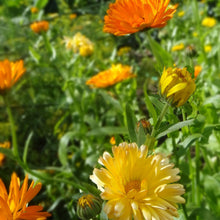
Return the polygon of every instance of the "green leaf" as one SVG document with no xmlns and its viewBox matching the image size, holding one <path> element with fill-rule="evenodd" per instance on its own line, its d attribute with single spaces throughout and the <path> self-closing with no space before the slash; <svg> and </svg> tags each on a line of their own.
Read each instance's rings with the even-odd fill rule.
<svg viewBox="0 0 220 220">
<path fill-rule="evenodd" d="M 145 144 L 146 140 L 146 136 L 142 123 L 140 123 L 140 125 L 138 129 L 137 136 L 137 145 L 140 146 L 144 144 Z"/>
<path fill-rule="evenodd" d="M 130 138 L 131 142 L 133 142 L 137 143 L 137 136 L 136 131 L 137 121 L 135 116 L 132 110 L 129 105 L 130 104 L 126 104 L 126 108 L 125 113 L 127 125 L 128 131 Z"/>
<path fill-rule="evenodd" d="M 204 136 L 201 135 L 203 134 L 195 133 L 197 134 L 193 134 L 189 136 L 181 143 L 179 144 L 183 146 L 184 149 L 185 147 L 185 149 L 192 145 L 196 140 Z"/>
<path fill-rule="evenodd" d="M 173 62 L 172 57 L 167 51 L 162 48 L 160 44 L 155 41 L 151 36 L 149 32 L 147 35 L 148 37 L 148 41 L 151 48 L 152 52 L 156 59 L 160 67 L 161 72 L 165 66 L 166 67 L 172 66 Z"/>
<path fill-rule="evenodd" d="M 58 153 L 58 157 L 60 161 L 63 166 L 66 166 L 68 162 L 67 155 L 67 149 L 69 142 L 76 134 L 76 132 L 67 132 L 61 139 L 59 144 Z"/>
<path fill-rule="evenodd" d="M 23 155 L 23 160 L 26 165 L 26 160 L 29 146 L 31 139 L 33 135 L 33 131 L 31 131 L 27 139 L 26 139 Z"/>
<path fill-rule="evenodd" d="M 35 2 L 35 6 L 39 9 L 41 9 L 45 7 L 48 2 L 48 0 L 36 0 Z"/>
<path fill-rule="evenodd" d="M 147 108 L 150 114 L 153 119 L 153 124 L 155 124 L 157 120 L 157 114 L 155 109 L 147 93 L 146 82 L 144 85 L 144 89 L 145 101 Z"/>
<path fill-rule="evenodd" d="M 41 56 L 40 57 L 39 53 L 37 53 L 30 45 L 29 48 L 29 52 L 31 56 L 36 62 L 37 63 L 39 63 Z"/>
<path fill-rule="evenodd" d="M 122 113 L 123 111 L 123 109 L 119 101 L 111 96 L 105 92 L 104 91 L 100 91 L 100 93 L 104 99 L 104 100 L 108 102 L 117 110 Z"/>
<path fill-rule="evenodd" d="M 212 220 L 218 220 L 219 218 L 214 216 L 211 212 L 210 210 L 203 208 L 196 208 L 198 209 L 194 209 L 191 215 L 190 215 L 188 220 L 193 220 L 197 219 L 196 216 L 198 216 L 201 218 L 199 219 L 207 220 L 205 219 L 209 220 L 207 219 Z"/>
<path fill-rule="evenodd" d="M 157 139 L 166 135 L 173 132 L 177 131 L 182 128 L 186 126 L 189 126 L 193 124 L 194 123 L 194 119 L 191 119 L 186 121 L 180 122 L 179 122 L 169 127 L 163 132 L 162 132 L 159 134 L 158 134 L 156 138 L 157 138 Z"/>
<path fill-rule="evenodd" d="M 110 126 L 108 127 L 102 127 L 93 129 L 87 133 L 87 136 L 93 136 L 108 135 L 122 134 L 126 134 L 128 133 L 126 128 L 124 127 L 118 127 Z"/>
</svg>

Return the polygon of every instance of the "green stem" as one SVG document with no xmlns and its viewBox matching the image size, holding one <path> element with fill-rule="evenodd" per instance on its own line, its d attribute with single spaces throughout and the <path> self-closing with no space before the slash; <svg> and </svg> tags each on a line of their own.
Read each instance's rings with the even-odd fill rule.
<svg viewBox="0 0 220 220">
<path fill-rule="evenodd" d="M 54 54 L 53 53 L 51 45 L 47 37 L 46 33 L 42 31 L 42 35 L 44 40 L 45 45 L 50 55 Z"/>
<path fill-rule="evenodd" d="M 16 130 L 13 117 L 12 112 L 7 99 L 7 96 L 4 96 L 3 98 L 6 106 L 6 110 L 8 115 L 11 131 L 12 139 L 13 152 L 14 156 L 18 162 L 21 162 L 21 159 L 20 159 L 18 147 L 17 140 Z"/>
<path fill-rule="evenodd" d="M 188 216 L 186 208 L 186 205 L 184 204 L 180 205 L 182 206 L 184 216 L 186 220 L 188 220 Z"/>
<path fill-rule="evenodd" d="M 175 139 L 172 135 L 172 140 L 173 150 L 175 157 L 176 163 L 175 163 L 178 168 L 179 165 L 179 158 L 177 154 L 177 146 L 175 140 Z"/>
<path fill-rule="evenodd" d="M 199 186 L 200 180 L 200 150 L 198 140 L 196 143 L 196 150 L 195 148 L 196 152 L 195 151 L 196 155 L 196 180 L 195 182 L 196 186 L 195 184 L 196 194 L 196 204 L 199 208 L 200 206 L 200 202 L 201 204 L 200 197 L 200 184 Z"/>
<path fill-rule="evenodd" d="M 166 102 L 165 105 L 164 105 L 162 110 L 160 114 L 154 127 L 153 128 L 151 135 L 153 137 L 155 137 L 155 135 L 157 131 L 157 130 L 159 127 L 162 121 L 162 120 L 166 113 L 169 106 L 169 103 Z"/>
<path fill-rule="evenodd" d="M 149 138 L 147 138 L 147 140 L 145 144 L 148 146 L 149 150 L 152 150 L 154 146 L 156 133 L 158 129 L 159 128 L 163 118 L 165 115 L 169 106 L 169 103 L 166 102 L 158 118 L 157 119 L 157 120 L 154 126 L 153 127 L 151 134 Z"/>
</svg>

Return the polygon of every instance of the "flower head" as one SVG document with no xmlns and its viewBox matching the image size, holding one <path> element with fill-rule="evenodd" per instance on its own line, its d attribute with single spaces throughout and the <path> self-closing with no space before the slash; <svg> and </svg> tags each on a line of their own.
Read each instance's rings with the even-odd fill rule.
<svg viewBox="0 0 220 220">
<path fill-rule="evenodd" d="M 91 85 L 92 87 L 101 88 L 105 88 L 113 85 L 119 82 L 129 78 L 137 76 L 132 73 L 132 69 L 130 66 L 119 64 L 115 64 L 117 65 L 112 64 L 112 67 L 109 69 L 101 72 L 94 76 L 86 82 L 87 85 Z"/>
<path fill-rule="evenodd" d="M 18 80 L 24 73 L 26 71 L 24 67 L 23 66 L 23 60 L 22 60 L 15 62 L 11 62 L 7 59 L 3 61 L 0 61 L 0 94 L 5 92 L 7 90 L 11 88 Z"/>
<path fill-rule="evenodd" d="M 37 13 L 38 13 L 39 9 L 36 7 L 31 7 L 31 9 L 30 9 L 32 14 Z"/>
<path fill-rule="evenodd" d="M 183 11 L 179 11 L 177 15 L 180 17 L 183 17 L 185 15 L 185 11 L 181 10 Z"/>
<path fill-rule="evenodd" d="M 70 19 L 75 19 L 77 16 L 77 14 L 75 13 L 71 14 L 69 16 Z"/>
<path fill-rule="evenodd" d="M 215 26 L 217 22 L 215 18 L 209 17 L 207 17 L 202 20 L 202 25 L 206 27 L 211 27 Z"/>
<path fill-rule="evenodd" d="M 6 141 L 8 142 L 0 143 L 0 148 L 6 148 L 6 149 L 10 148 L 10 142 Z M 4 165 L 3 164 L 4 158 L 5 160 L 5 155 L 2 153 L 0 153 L 0 166 Z"/>
<path fill-rule="evenodd" d="M 83 219 L 87 220 L 93 218 L 98 214 L 101 212 L 102 202 L 100 198 L 95 196 L 91 194 L 87 194 L 79 198 L 77 205 L 77 213 L 80 218 Z"/>
<path fill-rule="evenodd" d="M 202 67 L 200 65 L 196 65 L 195 67 L 194 65 L 194 75 L 196 79 L 197 77 L 200 73 L 202 71 Z"/>
<path fill-rule="evenodd" d="M 64 37 L 64 42 L 67 49 L 72 49 L 74 53 L 78 53 L 82 56 L 88 56 L 92 54 L 94 50 L 94 47 L 92 42 L 86 37 L 79 32 L 75 34 L 74 37 L 70 38 L 71 37 Z"/>
<path fill-rule="evenodd" d="M 43 208 L 43 207 L 36 205 L 38 206 L 28 206 L 28 203 L 37 195 L 41 188 L 41 183 L 37 183 L 34 187 L 34 182 L 33 180 L 28 189 L 28 178 L 27 174 L 23 182 L 22 186 L 20 186 L 20 180 L 14 172 L 11 177 L 11 181 L 9 189 L 9 193 L 7 193 L 6 188 L 2 180 L 0 178 L 0 219 L 3 220 L 37 220 L 39 219 L 44 220 L 51 215 L 50 213 L 46 212 L 41 212 Z"/>
<path fill-rule="evenodd" d="M 113 135 L 110 139 L 110 144 L 115 145 L 116 143 L 115 137 Z"/>
<path fill-rule="evenodd" d="M 181 44 L 174 45 L 171 50 L 172 52 L 177 51 L 183 50 L 184 48 L 184 44 L 183 43 L 179 43 Z"/>
<path fill-rule="evenodd" d="M 131 51 L 131 47 L 127 46 L 125 46 L 121 47 L 117 52 L 117 55 L 120 56 L 125 55 L 123 54 L 127 54 Z"/>
<path fill-rule="evenodd" d="M 120 36 L 137 32 L 146 28 L 160 28 L 166 25 L 168 20 L 170 20 L 175 12 L 178 5 L 168 7 L 170 0 L 162 0 L 158 1 L 152 0 L 116 0 L 116 2 L 109 5 L 109 9 L 107 10 L 107 14 L 104 18 L 104 32 L 112 33 L 112 34 Z"/>
<path fill-rule="evenodd" d="M 204 51 L 207 53 L 211 52 L 212 48 L 212 46 L 210 45 L 205 45 L 204 47 Z"/>
<path fill-rule="evenodd" d="M 49 28 L 49 23 L 46 21 L 39 21 L 32 23 L 30 26 L 30 27 L 32 30 L 33 31 L 36 33 L 47 32 L 47 31 Z"/>
<path fill-rule="evenodd" d="M 179 172 L 179 168 L 174 168 L 174 164 L 171 164 L 167 158 L 160 154 L 154 154 L 146 157 L 142 150 L 143 148 L 139 149 L 135 143 L 129 144 L 123 143 L 118 146 L 112 147 L 113 157 L 108 153 L 106 151 L 101 158 L 100 156 L 99 163 L 106 168 L 99 169 L 95 168 L 93 174 L 90 178 L 98 187 L 101 191 L 101 197 L 103 200 L 107 200 L 104 209 L 110 219 L 154 219 L 161 220 L 163 219 L 172 220 L 174 216 L 178 216 L 177 207 L 177 203 L 184 203 L 185 201 L 181 196 L 185 191 L 182 185 L 175 183 L 181 178 L 177 175 Z"/>
<path fill-rule="evenodd" d="M 174 67 L 174 68 L 170 67 L 167 69 L 164 68 L 164 70 L 159 83 L 161 94 L 170 102 L 174 105 L 178 107 L 183 105 L 189 98 L 195 90 L 196 86 L 194 80 L 193 78 L 192 80 L 191 74 L 188 72 L 186 67 L 182 69 Z"/>
</svg>

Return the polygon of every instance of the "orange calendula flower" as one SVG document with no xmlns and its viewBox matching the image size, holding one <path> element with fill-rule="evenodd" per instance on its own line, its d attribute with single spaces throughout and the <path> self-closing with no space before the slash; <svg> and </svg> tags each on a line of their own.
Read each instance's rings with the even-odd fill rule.
<svg viewBox="0 0 220 220">
<path fill-rule="evenodd" d="M 135 77 L 137 76 L 132 73 L 132 67 L 130 66 L 119 64 L 115 64 L 117 65 L 112 64 L 112 67 L 109 69 L 101 72 L 94 76 L 85 83 L 88 85 L 98 88 L 105 88 L 113 85 L 119 82 L 129 78 Z"/>
<path fill-rule="evenodd" d="M 32 30 L 33 31 L 36 33 L 44 32 L 48 32 L 47 31 L 49 28 L 49 22 L 45 21 L 39 21 L 32 23 L 30 26 L 30 27 Z"/>
<path fill-rule="evenodd" d="M 38 206 L 28 206 L 28 203 L 37 195 L 41 188 L 41 183 L 37 183 L 34 187 L 34 182 L 33 180 L 28 189 L 28 178 L 27 174 L 23 182 L 22 186 L 20 186 L 20 180 L 14 172 L 11 177 L 11 181 L 9 189 L 9 193 L 8 193 L 4 184 L 2 180 L 0 178 L 0 219 L 3 220 L 36 220 L 40 219 L 43 220 L 47 219 L 47 217 L 51 216 L 51 214 L 47 212 L 41 212 L 43 208 L 43 207 L 36 205 Z"/>
<path fill-rule="evenodd" d="M 172 6 L 168 6 L 170 0 L 138 0 L 116 0 L 116 2 L 109 5 L 109 9 L 107 10 L 107 14 L 104 18 L 104 32 L 112 33 L 112 34 L 120 36 L 137 32 L 146 28 L 159 28 L 164 27 L 167 23 L 167 21 L 171 19 L 176 11 L 177 5 Z"/>
<path fill-rule="evenodd" d="M 135 142 L 130 144 L 124 142 L 117 146 L 112 147 L 113 157 L 108 152 L 104 152 L 103 156 L 99 158 L 99 163 L 104 167 L 100 169 L 94 168 L 93 175 L 89 177 L 97 186 L 101 191 L 101 198 L 107 201 L 104 207 L 104 210 L 110 219 L 116 220 L 121 219 L 126 219 L 171 220 L 178 216 L 177 207 L 177 203 L 183 203 L 186 201 L 181 196 L 185 191 L 182 185 L 175 183 L 180 179 L 178 168 L 174 168 L 174 164 L 169 163 L 169 159 L 161 154 L 154 154 L 147 156 L 147 150 L 146 146 L 143 146 L 139 149 Z"/>
<path fill-rule="evenodd" d="M 110 144 L 115 145 L 116 143 L 115 137 L 113 135 L 110 139 Z"/>
<path fill-rule="evenodd" d="M 159 84 L 161 93 L 167 100 L 169 102 L 177 107 L 182 106 L 189 98 L 193 93 L 194 92 L 196 87 L 194 79 L 192 79 L 191 74 L 188 72 L 186 67 L 181 69 L 181 68 L 174 67 L 174 68 L 170 67 L 167 69 L 164 68 Z"/>
<path fill-rule="evenodd" d="M 0 94 L 5 92 L 7 90 L 11 88 L 18 80 L 24 73 L 26 71 L 24 67 L 23 66 L 23 60 L 22 60 L 15 62 L 11 62 L 7 59 L 3 61 L 0 61 Z"/>
<path fill-rule="evenodd" d="M 70 14 L 69 17 L 71 19 L 75 19 L 77 16 L 77 14 L 73 13 L 74 14 Z"/>
<path fill-rule="evenodd" d="M 194 77 L 197 78 L 197 77 L 200 73 L 202 71 L 202 67 L 200 65 L 196 65 L 195 67 L 194 65 Z"/>
<path fill-rule="evenodd" d="M 36 7 L 31 7 L 31 13 L 33 14 L 38 12 L 40 10 Z"/>
<path fill-rule="evenodd" d="M 6 149 L 10 148 L 10 142 L 6 141 L 8 142 L 0 143 L 0 148 L 6 148 Z M 5 160 L 5 155 L 2 153 L 0 153 L 0 166 L 4 165 L 3 164 L 4 158 Z"/>
</svg>

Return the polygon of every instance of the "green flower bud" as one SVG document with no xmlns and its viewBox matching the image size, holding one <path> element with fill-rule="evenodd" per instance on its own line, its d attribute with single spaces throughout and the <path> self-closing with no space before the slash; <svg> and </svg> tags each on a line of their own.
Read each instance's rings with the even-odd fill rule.
<svg viewBox="0 0 220 220">
<path fill-rule="evenodd" d="M 98 197 L 95 196 L 91 194 L 87 194 L 79 198 L 77 205 L 77 214 L 80 218 L 84 220 L 89 220 L 87 219 L 93 218 L 101 212 L 102 204 L 102 200 Z"/>
</svg>

